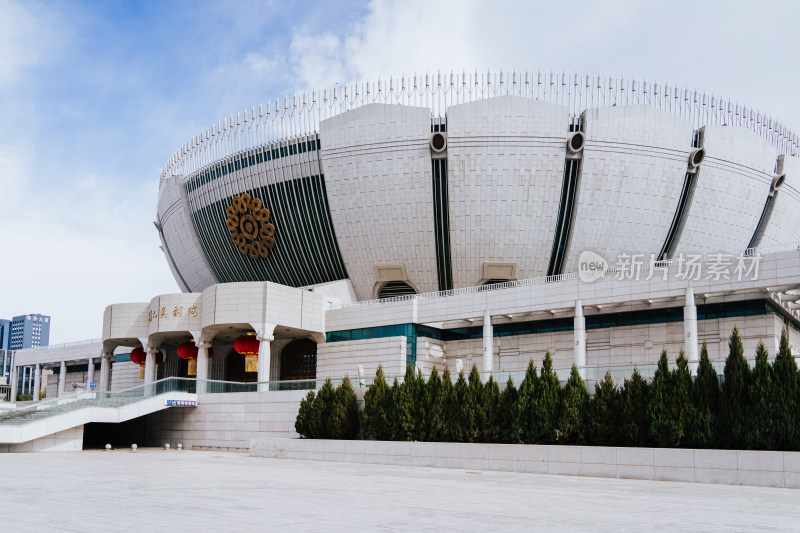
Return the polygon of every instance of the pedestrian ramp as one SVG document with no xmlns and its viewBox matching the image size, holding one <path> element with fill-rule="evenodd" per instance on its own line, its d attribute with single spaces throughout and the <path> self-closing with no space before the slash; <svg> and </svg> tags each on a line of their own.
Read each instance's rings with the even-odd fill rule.
<svg viewBox="0 0 800 533">
<path fill-rule="evenodd" d="M 52 435 L 93 422 L 118 423 L 143 416 L 175 406 L 183 407 L 197 404 L 196 381 L 192 379 L 171 377 L 163 379 L 152 383 L 117 392 L 83 392 L 47 401 L 38 402 L 21 408 L 0 412 L 0 445 L 5 445 L 24 443 Z"/>
</svg>

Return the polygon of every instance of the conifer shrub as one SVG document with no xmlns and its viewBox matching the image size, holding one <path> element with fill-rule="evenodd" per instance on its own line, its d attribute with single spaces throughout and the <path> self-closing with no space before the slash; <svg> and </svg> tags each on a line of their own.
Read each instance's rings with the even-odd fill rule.
<svg viewBox="0 0 800 533">
<path fill-rule="evenodd" d="M 386 381 L 382 367 L 379 365 L 374 379 L 372 384 L 365 393 L 364 398 L 364 408 L 362 416 L 362 425 L 364 438 L 379 440 L 385 440 L 389 439 L 391 432 L 391 422 L 393 406 L 391 402 L 391 391 Z"/>
<path fill-rule="evenodd" d="M 328 422 L 328 433 L 327 438 L 338 439 L 353 439 L 357 437 L 359 433 L 359 412 L 358 399 L 348 376 L 345 376 L 341 385 L 336 388 L 334 399 L 331 408 L 330 416 Z"/>
<path fill-rule="evenodd" d="M 330 379 L 326 380 L 318 392 L 310 391 L 302 401 L 295 422 L 295 429 L 302 438 L 308 438 L 323 439 L 327 438 L 338 439 L 350 439 L 357 438 L 359 431 L 359 421 L 360 417 L 357 396 L 348 377 L 345 377 L 340 387 L 334 388 Z"/>
<path fill-rule="evenodd" d="M 500 395 L 499 406 L 499 438 L 498 442 L 507 443 L 512 443 L 512 431 L 514 411 L 514 407 L 518 399 L 518 392 L 510 375 L 505 387 Z"/>
<path fill-rule="evenodd" d="M 749 388 L 749 407 L 747 415 L 748 426 L 746 431 L 747 439 L 747 448 L 752 449 L 763 449 L 767 450 L 774 449 L 775 443 L 775 421 L 772 416 L 773 376 L 773 369 L 768 360 L 768 353 L 762 341 L 758 343 L 756 352 L 755 365 L 752 371 L 752 377 Z"/>
<path fill-rule="evenodd" d="M 644 447 L 651 445 L 649 409 L 649 386 L 646 380 L 642 377 L 637 368 L 635 368 L 631 378 L 624 380 L 624 384 L 620 394 L 621 407 L 620 412 L 620 428 L 618 438 L 619 446 Z"/>
<path fill-rule="evenodd" d="M 790 348 L 787 331 L 784 327 L 781 335 L 779 351 L 773 364 L 773 375 L 774 379 L 771 397 L 772 412 L 771 417 L 775 424 L 775 435 L 774 444 L 778 450 L 800 450 L 800 375 L 798 371 L 798 367 Z"/>
<path fill-rule="evenodd" d="M 538 380 L 537 372 L 533 360 L 530 360 L 525 375 L 519 389 L 516 401 L 513 408 L 512 420 L 511 441 L 517 443 L 524 443 L 531 444 L 536 442 L 532 423 L 534 413 L 533 408 Z"/>
<path fill-rule="evenodd" d="M 499 386 L 492 375 L 483 387 L 482 396 L 480 404 L 481 416 L 480 436 L 479 438 L 480 442 L 489 443 L 496 443 L 501 442 L 501 436 L 500 395 Z"/>
<path fill-rule="evenodd" d="M 545 444 L 554 443 L 556 439 L 556 428 L 559 417 L 561 387 L 557 375 L 553 369 L 553 362 L 549 350 L 547 350 L 533 396 L 530 425 L 530 441 Z"/>
<path fill-rule="evenodd" d="M 587 441 L 592 444 L 602 446 L 617 446 L 620 422 L 620 393 L 613 381 L 610 372 L 606 372 L 604 379 L 595 383 L 595 393 L 589 404 L 587 423 Z"/>
<path fill-rule="evenodd" d="M 484 387 L 476 365 L 473 365 L 468 378 L 467 391 L 465 398 L 466 400 L 462 405 L 462 419 L 465 442 L 481 442 L 480 437 L 485 424 L 484 413 L 482 408 Z"/>
<path fill-rule="evenodd" d="M 725 362 L 724 371 L 724 379 L 721 396 L 720 422 L 720 446 L 731 449 L 746 449 L 748 442 L 748 419 L 749 392 L 751 377 L 751 371 L 744 356 L 744 352 L 738 328 L 734 327 L 729 343 L 729 354 Z"/>
<path fill-rule="evenodd" d="M 585 436 L 585 422 L 589 400 L 589 394 L 578 371 L 577 366 L 573 364 L 569 378 L 561 393 L 561 400 L 557 427 L 558 431 L 557 437 L 559 442 L 565 444 L 583 444 Z"/>
<path fill-rule="evenodd" d="M 449 369 L 445 369 L 442 379 L 444 412 L 443 429 L 443 440 L 446 442 L 462 442 L 462 434 L 460 420 L 460 409 L 456 392 Z M 459 373 L 459 377 L 463 382 L 463 374 Z"/>
<path fill-rule="evenodd" d="M 672 402 L 672 415 L 679 430 L 679 434 L 676 446 L 686 446 L 689 440 L 687 434 L 694 418 L 694 405 L 692 395 L 692 378 L 687 359 L 682 349 L 676 362 L 678 367 L 673 371 L 673 389 L 671 397 Z"/>
<path fill-rule="evenodd" d="M 692 392 L 694 407 L 695 407 L 689 433 L 690 446 L 697 448 L 711 448 L 717 444 L 717 423 L 719 404 L 719 379 L 710 361 L 705 341 L 701 347 L 700 360 L 698 367 L 697 376 L 693 384 Z"/>
<path fill-rule="evenodd" d="M 650 387 L 650 396 L 648 406 L 648 412 L 650 420 L 650 433 L 657 447 L 672 447 L 677 446 L 682 435 L 682 429 L 674 416 L 672 394 L 674 389 L 673 376 L 669 369 L 666 348 L 661 353 L 653 381 Z"/>
<path fill-rule="evenodd" d="M 434 367 L 428 380 L 427 385 L 427 424 L 425 440 L 432 442 L 442 441 L 444 437 L 444 421 L 445 391 L 442 380 L 439 376 L 437 369 Z M 447 379 L 450 379 L 448 374 Z"/>
<path fill-rule="evenodd" d="M 301 401 L 299 411 L 295 423 L 295 431 L 303 438 L 311 438 L 311 420 L 313 416 L 313 404 L 316 394 L 314 390 L 308 392 L 305 398 Z"/>
<path fill-rule="evenodd" d="M 472 404 L 469 386 L 463 372 L 460 372 L 454 386 L 454 391 L 455 407 L 454 411 L 455 415 L 453 421 L 456 428 L 453 436 L 454 442 L 471 442 L 474 437 L 474 409 Z"/>
</svg>

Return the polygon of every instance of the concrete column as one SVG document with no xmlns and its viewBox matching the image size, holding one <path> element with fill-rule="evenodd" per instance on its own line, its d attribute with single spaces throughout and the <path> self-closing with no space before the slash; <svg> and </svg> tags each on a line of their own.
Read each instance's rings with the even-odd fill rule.
<svg viewBox="0 0 800 533">
<path fill-rule="evenodd" d="M 684 347 L 685 355 L 688 360 L 692 374 L 696 374 L 699 359 L 698 350 L 697 308 L 693 288 L 688 286 L 685 293 L 684 320 L 684 335 L 685 345 Z"/>
<path fill-rule="evenodd" d="M 33 401 L 36 402 L 40 401 L 39 397 L 41 389 L 41 365 L 36 363 L 34 371 L 34 384 L 33 397 Z"/>
<path fill-rule="evenodd" d="M 18 393 L 18 371 L 16 366 L 14 366 L 12 361 L 12 365 L 10 375 L 11 383 L 10 381 L 11 386 L 10 397 L 9 402 L 16 402 L 16 398 Z"/>
<path fill-rule="evenodd" d="M 153 382 L 155 373 L 156 361 L 156 354 L 160 351 L 155 348 L 146 348 L 146 355 L 144 377 L 144 384 L 149 384 Z"/>
<path fill-rule="evenodd" d="M 66 375 L 67 371 L 66 370 L 66 365 L 65 361 L 61 361 L 60 368 L 59 378 L 58 383 L 58 395 L 59 397 L 63 395 L 65 391 Z"/>
<path fill-rule="evenodd" d="M 577 300 L 575 307 L 574 330 L 574 362 L 579 371 L 581 377 L 585 379 L 586 355 L 586 338 L 585 317 L 583 311 L 581 300 Z"/>
<path fill-rule="evenodd" d="M 90 385 L 94 380 L 94 361 L 92 357 L 88 358 L 87 382 L 86 388 L 87 392 L 91 390 Z"/>
<path fill-rule="evenodd" d="M 211 347 L 211 342 L 195 342 L 198 349 L 196 373 L 197 387 L 197 393 L 205 393 L 207 388 L 207 383 L 204 381 L 208 380 L 209 364 L 209 350 Z"/>
<path fill-rule="evenodd" d="M 483 372 L 493 372 L 493 327 L 491 321 L 491 316 L 488 309 L 484 312 L 483 337 Z"/>
<path fill-rule="evenodd" d="M 22 375 L 21 384 L 21 389 L 20 394 L 26 394 L 27 388 L 27 366 L 23 366 L 22 368 L 21 377 Z"/>
<path fill-rule="evenodd" d="M 102 353 L 100 361 L 101 365 L 100 370 L 100 383 L 99 390 L 105 392 L 109 391 L 110 387 L 111 365 L 111 358 L 112 354 L 108 353 Z"/>
<path fill-rule="evenodd" d="M 274 335 L 260 335 L 256 338 L 260 341 L 258 359 L 258 382 L 266 382 L 270 381 L 271 351 L 271 343 L 274 339 Z"/>
</svg>

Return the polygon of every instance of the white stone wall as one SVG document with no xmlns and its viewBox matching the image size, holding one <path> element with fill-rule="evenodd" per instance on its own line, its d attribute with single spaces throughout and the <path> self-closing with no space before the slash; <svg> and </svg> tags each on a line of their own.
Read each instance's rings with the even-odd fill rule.
<svg viewBox="0 0 800 533">
<path fill-rule="evenodd" d="M 139 378 L 140 366 L 129 361 L 126 362 L 114 362 L 112 365 L 110 390 L 113 392 L 124 390 L 142 385 L 144 384 L 144 380 Z"/>
<path fill-rule="evenodd" d="M 735 252 L 746 248 L 753 236 L 768 196 L 778 154 L 773 147 L 754 133 L 744 128 L 717 126 L 704 127 L 705 160 L 700 169 L 692 203 L 675 254 L 715 251 Z"/>
<path fill-rule="evenodd" d="M 766 247 L 774 245 L 800 242 L 800 158 L 787 156 L 784 160 L 784 166 L 783 170 L 786 174 L 786 179 L 783 186 L 779 190 L 767 228 L 762 238 L 760 245 Z"/>
<path fill-rule="evenodd" d="M 72 428 L 26 442 L 14 444 L 8 444 L 0 443 L 0 453 L 6 452 L 11 453 L 36 452 L 58 452 L 81 451 L 83 443 L 83 434 L 84 426 L 80 425 Z"/>
<path fill-rule="evenodd" d="M 448 149 L 448 191 L 450 203 L 450 241 L 454 288 L 477 285 L 483 278 L 483 262 L 517 262 L 517 278 L 522 279 L 546 275 L 555 232 L 564 172 L 564 165 L 569 122 L 569 108 L 560 105 L 514 96 L 503 96 L 474 102 L 450 106 L 447 111 Z"/>
<path fill-rule="evenodd" d="M 180 442 L 186 449 L 220 449 L 248 451 L 251 438 L 298 438 L 294 425 L 301 400 L 307 395 L 309 391 L 272 391 L 264 392 L 213 394 L 199 394 L 197 408 L 170 408 L 147 416 L 146 441 L 148 446 L 162 446 L 169 442 L 173 448 Z"/>
<path fill-rule="evenodd" d="M 678 204 L 686 173 L 693 132 L 691 123 L 674 115 L 643 105 L 587 110 L 584 115 L 584 128 L 587 138 L 583 158 L 572 237 L 564 272 L 578 272 L 578 258 L 583 251 L 592 251 L 604 257 L 613 265 L 620 254 L 658 254 L 665 241 Z"/>
<path fill-rule="evenodd" d="M 393 337 L 351 341 L 334 342 L 317 345 L 317 379 L 336 378 L 342 378 L 348 374 L 352 380 L 358 378 L 358 366 L 363 364 L 365 377 L 374 376 L 379 365 L 383 366 L 384 375 L 391 377 L 405 375 L 407 337 Z"/>
<path fill-rule="evenodd" d="M 285 440 L 258 438 L 251 441 L 250 456 L 286 459 L 329 461 L 427 467 L 612 478 L 762 486 L 784 488 L 800 488 L 800 453 L 735 450 L 720 450 L 598 447 L 592 446 L 456 443 L 319 440 L 304 439 Z"/>
<path fill-rule="evenodd" d="M 172 176 L 161 183 L 158 200 L 158 215 L 162 228 L 162 234 L 174 262 L 173 275 L 180 286 L 180 278 L 175 275 L 175 268 L 179 270 L 180 274 L 188 285 L 190 290 L 199 291 L 212 284 L 218 282 L 209 264 L 191 221 L 191 215 L 184 190 L 183 176 Z M 169 258 L 165 249 L 165 257 L 169 264 Z"/>
<path fill-rule="evenodd" d="M 320 122 L 321 156 L 332 220 L 341 253 L 356 294 L 360 300 L 373 298 L 376 283 L 375 266 L 403 264 L 410 283 L 421 293 L 439 290 L 436 272 L 430 149 L 431 112 L 429 108 L 370 104 Z"/>
</svg>

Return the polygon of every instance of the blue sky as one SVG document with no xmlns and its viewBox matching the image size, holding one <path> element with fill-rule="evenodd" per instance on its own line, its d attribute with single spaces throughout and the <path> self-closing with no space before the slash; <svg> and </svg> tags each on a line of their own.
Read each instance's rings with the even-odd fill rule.
<svg viewBox="0 0 800 533">
<path fill-rule="evenodd" d="M 161 252 L 153 224 L 160 170 L 167 158 L 192 135 L 231 114 L 293 92 L 360 79 L 440 69 L 549 69 L 631 76 L 685 85 L 735 99 L 773 115 L 795 129 L 800 129 L 797 60 L 800 3 L 792 1 L 743 2 L 661 1 L 566 2 L 452 1 L 296 2 L 79 2 L 0 0 L 0 317 L 37 312 L 53 315 L 52 343 L 100 336 L 103 307 L 115 301 L 146 301 L 157 294 L 178 291 Z"/>
</svg>

